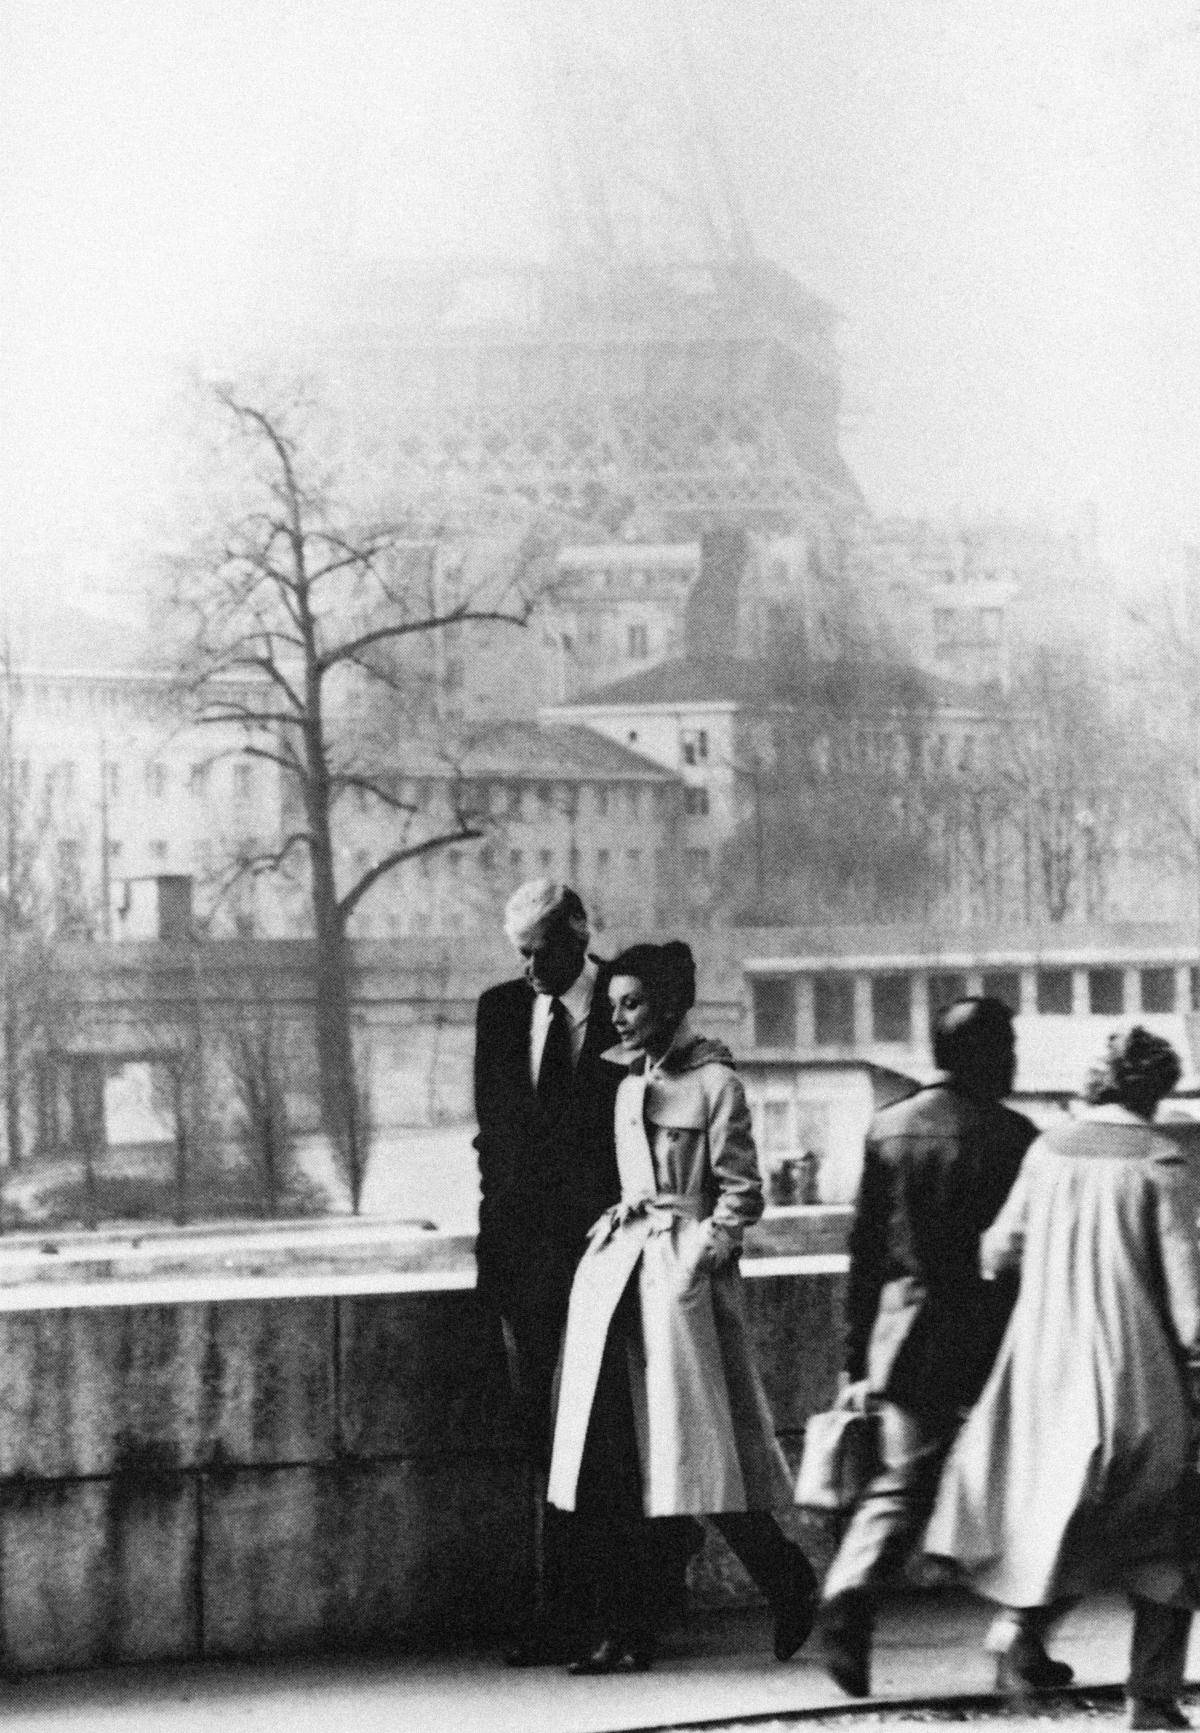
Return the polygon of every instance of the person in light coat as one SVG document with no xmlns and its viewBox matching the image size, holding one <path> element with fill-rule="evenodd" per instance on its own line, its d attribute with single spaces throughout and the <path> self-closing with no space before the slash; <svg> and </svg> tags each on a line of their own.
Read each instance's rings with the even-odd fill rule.
<svg viewBox="0 0 1200 1733">
<path fill-rule="evenodd" d="M 1040 1640 L 1057 1615 L 1089 1589 L 1121 1587 L 1130 1595 L 1134 1613 L 1128 1685 L 1131 1727 L 1188 1727 L 1178 1702 L 1191 1620 L 1185 1503 L 1197 1440 L 1187 1364 L 1200 1352 L 1200 1253 L 1197 1249 L 1198 1193 L 1179 1131 L 1151 1124 L 1158 1104 L 1180 1077 L 1179 1061 L 1168 1043 L 1137 1027 L 1111 1040 L 1107 1058 L 1088 1082 L 1089 1109 L 1081 1119 L 1047 1131 L 1031 1148 L 1007 1202 L 982 1242 L 985 1275 L 1020 1264 L 1020 1291 L 994 1370 L 949 1459 L 925 1541 L 928 1553 L 953 1560 L 975 1589 L 1002 1606 L 987 1645 L 1005 1661 Z"/>
<path fill-rule="evenodd" d="M 816 1603 L 816 1576 L 803 1552 L 787 1540 L 769 1510 L 790 1504 L 791 1484 L 753 1354 L 738 1262 L 744 1230 L 763 1213 L 762 1187 L 744 1092 L 725 1047 L 692 1031 L 686 1016 L 696 997 L 694 965 L 686 944 L 632 946 L 611 964 L 609 990 L 620 1047 L 609 1056 L 629 1069 L 616 1095 L 616 1142 L 622 1201 L 597 1220 L 573 1283 L 566 1329 L 548 1497 L 560 1510 L 576 1510 L 589 1525 L 601 1591 L 599 1643 L 571 1669 L 581 1673 L 646 1667 L 653 1656 L 651 1518 L 710 1515 L 765 1594 L 775 1615 L 774 1652 L 785 1661 L 801 1646 L 811 1627 Z"/>
</svg>

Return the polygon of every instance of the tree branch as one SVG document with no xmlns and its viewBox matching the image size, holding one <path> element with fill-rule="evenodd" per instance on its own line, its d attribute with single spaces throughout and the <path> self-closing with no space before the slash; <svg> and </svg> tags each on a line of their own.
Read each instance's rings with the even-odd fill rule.
<svg viewBox="0 0 1200 1733">
<path fill-rule="evenodd" d="M 478 840 L 484 833 L 482 829 L 463 827 L 457 830 L 439 835 L 408 847 L 395 849 L 386 855 L 362 876 L 340 900 L 338 906 L 343 925 L 366 894 L 382 877 L 399 865 L 460 841 Z"/>
</svg>

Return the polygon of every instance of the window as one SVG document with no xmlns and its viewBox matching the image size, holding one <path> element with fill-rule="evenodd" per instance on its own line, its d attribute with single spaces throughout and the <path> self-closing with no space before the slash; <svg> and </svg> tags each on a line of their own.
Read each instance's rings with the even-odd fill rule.
<svg viewBox="0 0 1200 1733">
<path fill-rule="evenodd" d="M 630 658 L 637 659 L 644 659 L 649 655 L 648 632 L 647 626 L 643 623 L 630 623 L 627 628 L 627 653 Z"/>
<path fill-rule="evenodd" d="M 1122 1015 L 1124 1010 L 1124 978 L 1122 970 L 1110 967 L 1092 968 L 1087 971 L 1089 1009 L 1093 1014 L 1106 1015 Z"/>
<path fill-rule="evenodd" d="M 755 1045 L 761 1047 L 793 1048 L 796 1043 L 797 1026 L 795 980 L 791 977 L 764 977 L 753 978 L 750 984 L 754 1038 Z"/>
<path fill-rule="evenodd" d="M 641 812 L 641 789 L 636 785 L 630 785 L 626 791 L 626 803 L 628 815 L 631 819 L 639 819 Z"/>
<path fill-rule="evenodd" d="M 690 876 L 695 880 L 707 876 L 710 866 L 710 850 L 703 848 L 688 848 L 685 854 L 685 865 Z"/>
<path fill-rule="evenodd" d="M 999 643 L 1001 636 L 1003 615 L 1001 609 L 991 608 L 983 608 L 979 614 L 980 636 L 985 643 Z"/>
<path fill-rule="evenodd" d="M 507 810 L 509 819 L 520 820 L 523 815 L 523 788 L 518 785 L 513 785 L 508 789 Z"/>
<path fill-rule="evenodd" d="M 553 851 L 548 849 L 541 849 L 538 854 L 538 859 L 539 867 L 545 875 L 551 875 L 554 861 Z"/>
<path fill-rule="evenodd" d="M 984 972 L 981 979 L 982 993 L 986 996 L 998 999 L 1016 1016 L 1020 1008 L 1020 978 L 1018 972 L 1014 970 Z"/>
<path fill-rule="evenodd" d="M 850 976 L 843 974 L 820 974 L 814 978 L 814 1014 L 816 1043 L 820 1046 L 845 1046 L 853 1043 L 853 982 Z"/>
<path fill-rule="evenodd" d="M 611 859 L 610 851 L 606 849 L 599 849 L 596 856 L 596 873 L 598 878 L 603 878 L 609 871 Z"/>
<path fill-rule="evenodd" d="M 147 795 L 154 799 L 162 799 L 166 792 L 166 766 L 158 761 L 149 761 L 145 767 L 145 786 Z"/>
<path fill-rule="evenodd" d="M 956 971 L 942 971 L 929 974 L 929 1005 L 931 1016 L 935 1014 L 966 994 L 966 979 L 964 974 Z"/>
<path fill-rule="evenodd" d="M 1042 969 L 1037 972 L 1037 1009 L 1040 1014 L 1069 1015 L 1072 1009 L 1072 982 L 1071 971 L 1067 969 Z"/>
<path fill-rule="evenodd" d="M 523 871 L 523 852 L 519 849 L 514 849 L 509 852 L 508 862 L 510 871 L 515 878 L 519 878 Z"/>
<path fill-rule="evenodd" d="M 494 851 L 492 847 L 486 845 L 480 849 L 479 858 L 480 867 L 483 872 L 490 874 L 494 868 L 495 860 Z"/>
<path fill-rule="evenodd" d="M 595 787 L 595 803 L 597 816 L 601 818 L 607 817 L 609 808 L 609 790 L 605 785 L 601 784 Z"/>
<path fill-rule="evenodd" d="M 709 796 L 707 788 L 690 786 L 685 789 L 685 809 L 688 814 L 694 816 L 707 816 L 709 812 Z"/>
<path fill-rule="evenodd" d="M 157 839 L 150 842 L 149 847 L 150 856 L 153 861 L 161 863 L 167 859 L 168 849 L 167 841 L 161 839 Z"/>
<path fill-rule="evenodd" d="M 76 764 L 72 761 L 62 761 L 56 766 L 55 775 L 56 789 L 59 796 L 64 800 L 69 801 L 74 798 L 76 790 Z"/>
<path fill-rule="evenodd" d="M 109 761 L 104 764 L 102 769 L 103 787 L 106 796 L 111 799 L 118 799 L 120 791 L 120 766 L 115 762 Z"/>
<path fill-rule="evenodd" d="M 684 764 L 688 766 L 694 766 L 697 762 L 696 748 L 694 740 L 685 737 L 682 743 L 682 759 Z"/>
<path fill-rule="evenodd" d="M 1144 968 L 1140 972 L 1142 1009 L 1150 1013 L 1170 1013 L 1175 1011 L 1176 998 L 1175 991 L 1175 971 L 1169 967 Z"/>
<path fill-rule="evenodd" d="M 120 840 L 109 840 L 108 847 L 108 851 L 109 859 L 115 862 L 120 858 L 122 850 L 122 844 Z"/>
<path fill-rule="evenodd" d="M 640 873 L 642 860 L 641 851 L 637 849 L 626 850 L 625 862 L 627 872 L 631 877 L 635 877 Z"/>
<path fill-rule="evenodd" d="M 549 817 L 553 810 L 554 799 L 553 786 L 549 783 L 540 783 L 537 788 L 537 798 L 541 817 Z"/>
<path fill-rule="evenodd" d="M 889 973 L 872 977 L 871 983 L 873 1035 L 876 1041 L 906 1043 L 911 1040 L 911 978 L 905 973 Z"/>
<path fill-rule="evenodd" d="M 210 765 L 206 762 L 195 762 L 190 767 L 188 784 L 189 792 L 193 797 L 200 798 L 204 797 L 208 792 L 210 772 Z"/>
</svg>

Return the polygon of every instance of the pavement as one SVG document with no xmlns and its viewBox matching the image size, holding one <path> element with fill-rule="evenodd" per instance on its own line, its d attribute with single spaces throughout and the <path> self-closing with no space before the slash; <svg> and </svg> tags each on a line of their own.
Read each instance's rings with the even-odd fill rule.
<svg viewBox="0 0 1200 1733">
<path fill-rule="evenodd" d="M 1015 1733 L 1051 1718 L 1067 1733 L 1118 1724 L 1130 1618 L 1122 1601 L 1090 1601 L 1066 1619 L 1052 1646 L 1055 1654 L 1073 1663 L 1080 1690 L 1039 1701 L 1037 1714 L 1015 1714 L 990 1695 L 991 1668 L 980 1647 L 989 1614 L 981 1604 L 945 1593 L 908 1595 L 882 1612 L 875 1653 L 872 1700 L 858 1705 L 841 1695 L 806 1651 L 783 1667 L 770 1657 L 768 1616 L 757 1610 L 690 1615 L 647 1675 L 572 1679 L 560 1668 L 509 1671 L 493 1652 L 426 1656 L 399 1653 L 124 1667 L 0 1683 L 0 1724 L 21 1733 L 205 1733 L 215 1728 L 271 1733 L 647 1733 L 651 1729 L 744 1728 L 758 1733 L 829 1722 L 851 1726 L 925 1727 L 942 1720 L 1003 1723 L 1003 1733 Z M 1200 1637 L 1193 1644 L 1189 1677 L 1200 1681 Z"/>
</svg>

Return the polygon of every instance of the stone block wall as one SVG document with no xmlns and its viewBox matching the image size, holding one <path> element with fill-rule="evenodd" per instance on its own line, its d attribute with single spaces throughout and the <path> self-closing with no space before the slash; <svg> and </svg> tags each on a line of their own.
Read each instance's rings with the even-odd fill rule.
<svg viewBox="0 0 1200 1733">
<path fill-rule="evenodd" d="M 501 1640 L 532 1591 L 533 1490 L 514 1424 L 498 1333 L 470 1290 L 450 1290 L 133 1305 L 82 1304 L 0 1312 L 0 1655 L 9 1673 L 138 1660 L 232 1656 L 369 1645 L 436 1647 Z M 817 1274 L 752 1277 L 747 1285 L 761 1361 L 785 1446 L 793 1454 L 807 1413 L 825 1404 L 834 1385 L 840 1349 L 841 1277 Z M 743 1596 L 748 1585 L 716 1542 L 696 1564 L 695 1591 L 705 1599 Z"/>
</svg>

